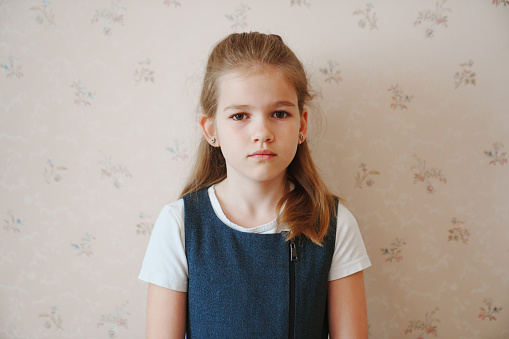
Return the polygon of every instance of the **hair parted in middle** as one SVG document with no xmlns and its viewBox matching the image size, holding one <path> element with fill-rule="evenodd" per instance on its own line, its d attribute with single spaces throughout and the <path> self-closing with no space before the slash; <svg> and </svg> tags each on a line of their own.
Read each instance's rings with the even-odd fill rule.
<svg viewBox="0 0 509 339">
<path fill-rule="evenodd" d="M 257 67 L 274 66 L 295 88 L 298 99 L 298 107 L 300 115 L 313 98 L 304 66 L 279 35 L 251 32 L 249 33 L 236 33 L 229 35 L 214 47 L 209 57 L 204 77 L 200 100 L 201 114 L 211 119 L 215 118 L 219 94 L 220 79 L 228 73 L 247 71 Z M 289 226 L 288 240 L 303 235 L 320 245 L 328 233 L 330 218 L 336 214 L 336 201 L 323 182 L 313 161 L 306 140 L 298 145 L 295 157 L 288 167 L 286 193 L 277 204 L 276 211 L 279 222 Z M 227 175 L 226 163 L 220 148 L 211 146 L 205 138 L 201 139 L 193 172 L 180 196 L 206 188 L 225 179 Z M 290 182 L 295 187 L 290 190 Z"/>
</svg>

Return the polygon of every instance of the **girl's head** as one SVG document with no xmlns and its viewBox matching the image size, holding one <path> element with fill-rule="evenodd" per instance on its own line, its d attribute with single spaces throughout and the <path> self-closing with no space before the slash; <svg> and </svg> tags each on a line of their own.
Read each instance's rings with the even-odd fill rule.
<svg viewBox="0 0 509 339">
<path fill-rule="evenodd" d="M 201 115 L 206 119 L 215 120 L 222 79 L 227 75 L 233 73 L 247 73 L 270 67 L 277 69 L 296 90 L 299 111 L 301 115 L 304 108 L 312 98 L 306 73 L 301 62 L 291 50 L 278 35 L 250 32 L 252 33 L 235 33 L 228 36 L 217 44 L 210 54 L 206 68 L 200 100 Z M 181 195 L 192 192 L 219 182 L 226 178 L 226 164 L 220 147 L 214 147 L 203 137 L 198 148 L 196 163 L 193 174 Z M 305 140 L 298 148 L 295 158 L 299 158 L 302 152 L 309 153 Z M 289 167 L 295 167 L 293 163 Z"/>
</svg>

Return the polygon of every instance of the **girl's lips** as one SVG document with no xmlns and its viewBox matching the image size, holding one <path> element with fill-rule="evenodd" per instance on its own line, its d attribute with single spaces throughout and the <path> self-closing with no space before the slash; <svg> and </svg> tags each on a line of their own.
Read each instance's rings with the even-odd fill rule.
<svg viewBox="0 0 509 339">
<path fill-rule="evenodd" d="M 247 157 L 252 158 L 258 160 L 267 160 L 271 159 L 276 156 L 277 156 L 275 153 L 269 150 L 261 150 L 254 152 Z"/>
</svg>

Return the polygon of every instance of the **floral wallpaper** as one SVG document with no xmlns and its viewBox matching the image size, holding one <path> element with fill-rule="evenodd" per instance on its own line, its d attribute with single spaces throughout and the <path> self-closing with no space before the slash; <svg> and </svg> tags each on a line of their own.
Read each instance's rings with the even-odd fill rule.
<svg viewBox="0 0 509 339">
<path fill-rule="evenodd" d="M 121 0 L 104 1 L 0 0 L 0 300 L 0 338 L 142 338 L 144 333 L 146 284 L 136 280 L 155 219 L 163 205 L 176 199 L 186 177 L 200 133 L 195 122 L 199 88 L 205 61 L 212 45 L 230 32 L 255 30 L 281 34 L 303 61 L 319 94 L 319 105 L 312 109 L 313 133 L 309 138 L 314 157 L 331 189 L 343 198 L 359 223 L 373 266 L 365 271 L 370 338 L 509 338 L 509 103 L 507 96 L 509 88 L 509 1 L 497 0 L 348 1 L 288 0 L 271 1 Z"/>
</svg>

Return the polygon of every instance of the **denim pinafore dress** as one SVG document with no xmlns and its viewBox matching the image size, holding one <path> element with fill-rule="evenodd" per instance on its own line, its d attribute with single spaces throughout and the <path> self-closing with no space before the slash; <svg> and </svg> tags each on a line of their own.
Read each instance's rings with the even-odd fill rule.
<svg viewBox="0 0 509 339">
<path fill-rule="evenodd" d="M 330 231 L 321 247 L 304 238 L 296 239 L 294 243 L 285 241 L 284 234 L 257 234 L 241 232 L 225 225 L 216 215 L 210 202 L 207 190 L 203 190 L 184 196 L 185 220 L 185 244 L 189 273 L 187 316 L 187 338 L 222 338 L 328 338 L 327 308 L 326 304 L 328 276 L 335 245 L 336 221 L 335 215 L 331 219 Z"/>
</svg>

